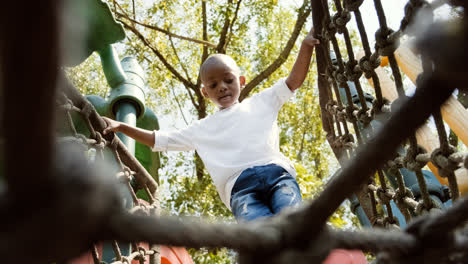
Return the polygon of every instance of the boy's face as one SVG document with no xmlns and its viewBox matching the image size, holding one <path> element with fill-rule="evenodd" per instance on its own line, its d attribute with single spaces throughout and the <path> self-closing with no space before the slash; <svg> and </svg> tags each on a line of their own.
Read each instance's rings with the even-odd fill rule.
<svg viewBox="0 0 468 264">
<path fill-rule="evenodd" d="M 216 61 L 207 65 L 201 75 L 201 79 L 203 84 L 202 92 L 204 96 L 210 99 L 221 109 L 227 108 L 238 102 L 240 94 L 241 86 L 244 86 L 245 82 L 245 77 L 240 75 L 230 66 L 226 63 L 220 60 L 216 60 Z"/>
</svg>

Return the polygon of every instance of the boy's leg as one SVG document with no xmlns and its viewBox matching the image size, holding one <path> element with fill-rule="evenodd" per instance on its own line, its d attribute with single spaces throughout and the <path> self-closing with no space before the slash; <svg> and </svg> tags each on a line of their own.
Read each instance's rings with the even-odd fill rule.
<svg viewBox="0 0 468 264">
<path fill-rule="evenodd" d="M 270 209 L 265 203 L 265 202 L 260 199 L 257 194 L 252 192 L 241 194 L 237 193 L 232 197 L 231 204 L 232 211 L 237 221 L 250 221 L 261 218 L 269 217 L 273 215 Z"/>
<path fill-rule="evenodd" d="M 276 165 L 276 167 L 271 167 L 271 173 L 269 177 L 268 183 L 270 186 L 270 206 L 273 214 L 277 214 L 284 208 L 296 206 L 302 202 L 302 198 L 301 194 L 300 189 L 295 178 L 290 175 L 286 170 L 281 167 Z"/>
<path fill-rule="evenodd" d="M 302 198 L 299 187 L 296 180 L 285 170 L 279 166 L 273 165 L 267 170 L 270 174 L 268 178 L 268 183 L 271 187 L 270 196 L 271 209 L 274 214 L 279 213 L 282 209 L 300 204 L 302 202 Z M 366 258 L 362 252 L 358 250 L 333 249 L 322 264 L 367 264 Z"/>
<path fill-rule="evenodd" d="M 237 221 L 251 221 L 260 218 L 273 216 L 273 214 L 265 200 L 262 194 L 264 182 L 257 174 L 257 170 L 253 169 L 247 169 L 238 178 L 232 190 L 231 197 L 231 209 Z"/>
</svg>

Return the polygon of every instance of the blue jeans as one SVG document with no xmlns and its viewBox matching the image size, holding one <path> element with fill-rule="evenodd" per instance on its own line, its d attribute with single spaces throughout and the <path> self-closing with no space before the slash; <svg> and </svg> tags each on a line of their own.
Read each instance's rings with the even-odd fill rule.
<svg viewBox="0 0 468 264">
<path fill-rule="evenodd" d="M 236 181 L 232 190 L 230 204 L 236 220 L 241 221 L 249 221 L 260 218 L 269 217 L 279 213 L 282 209 L 296 205 L 301 203 L 302 199 L 299 187 L 295 179 L 283 168 L 275 164 L 271 164 L 263 166 L 258 166 L 244 170 Z"/>
</svg>

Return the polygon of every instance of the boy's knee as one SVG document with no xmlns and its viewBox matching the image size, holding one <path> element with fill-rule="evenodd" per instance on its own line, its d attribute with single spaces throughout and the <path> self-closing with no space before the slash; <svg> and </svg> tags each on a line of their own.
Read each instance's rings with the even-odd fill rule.
<svg viewBox="0 0 468 264">
<path fill-rule="evenodd" d="M 302 198 L 300 190 L 297 184 L 294 179 L 290 179 L 292 180 L 283 181 L 279 183 L 271 198 L 271 204 L 272 210 L 276 213 L 278 213 L 284 209 L 290 207 L 295 207 L 299 206 L 302 202 Z"/>
<path fill-rule="evenodd" d="M 282 182 L 279 184 L 279 188 L 278 190 L 282 196 L 290 197 L 293 201 L 294 200 L 302 201 L 302 197 L 300 189 L 298 184 L 294 178 L 292 178 Z"/>
<path fill-rule="evenodd" d="M 288 202 L 285 203 L 289 205 L 287 206 L 294 206 L 298 204 L 302 201 L 302 198 L 299 190 L 298 189 L 288 185 L 278 190 L 280 191 L 279 195 Z"/>
</svg>

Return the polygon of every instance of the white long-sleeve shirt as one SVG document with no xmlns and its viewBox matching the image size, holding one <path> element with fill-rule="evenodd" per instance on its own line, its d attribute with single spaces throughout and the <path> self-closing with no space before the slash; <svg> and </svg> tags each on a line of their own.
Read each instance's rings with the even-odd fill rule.
<svg viewBox="0 0 468 264">
<path fill-rule="evenodd" d="M 230 208 L 230 201 L 231 191 L 237 179 L 244 170 L 250 167 L 274 163 L 283 167 L 295 178 L 296 172 L 289 159 L 284 156 L 279 150 L 279 131 L 277 123 L 278 112 L 282 105 L 295 94 L 287 86 L 284 79 L 280 79 L 275 85 L 225 109 L 220 110 L 205 118 L 197 121 L 184 129 L 167 132 L 161 131 L 155 131 L 155 144 L 152 151 L 160 151 L 177 150 L 181 151 L 196 150 L 212 178 L 222 201 Z"/>
</svg>

